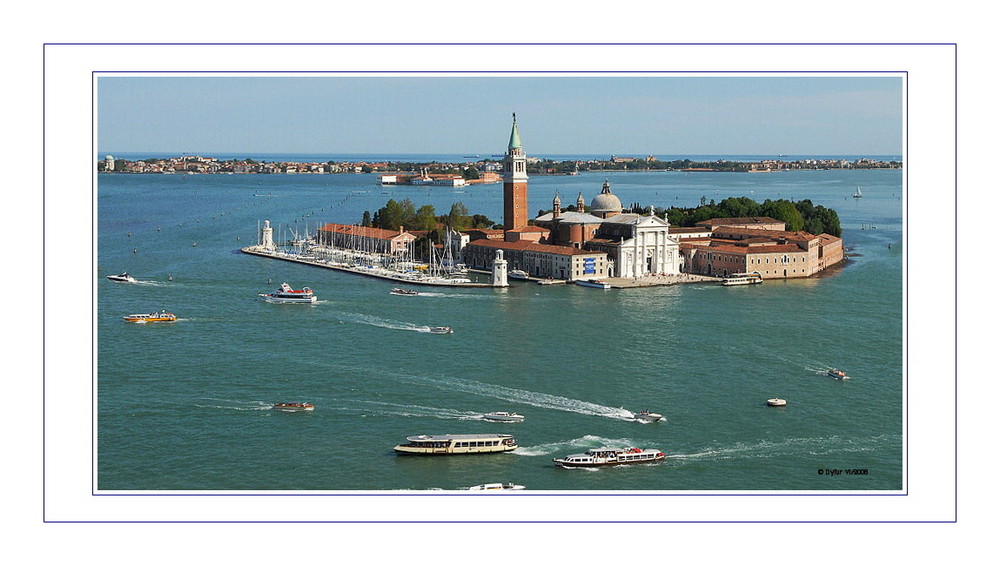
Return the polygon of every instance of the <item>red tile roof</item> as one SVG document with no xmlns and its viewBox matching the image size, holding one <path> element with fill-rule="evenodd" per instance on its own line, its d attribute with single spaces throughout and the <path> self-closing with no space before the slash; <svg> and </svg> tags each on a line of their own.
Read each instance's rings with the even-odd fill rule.
<svg viewBox="0 0 1000 566">
<path fill-rule="evenodd" d="M 388 230 L 377 228 L 352 225 L 334 224 L 331 223 L 319 228 L 319 231 L 336 233 L 355 236 L 366 237 L 388 240 L 392 239 L 401 235 L 399 231 Z M 403 234 L 411 236 L 413 235 L 405 232 Z"/>
<path fill-rule="evenodd" d="M 470 242 L 468 246 L 478 246 L 497 249 L 530 251 L 562 255 L 598 255 L 604 253 L 570 247 L 535 243 L 531 241 L 519 241 L 511 242 L 481 239 Z"/>
</svg>

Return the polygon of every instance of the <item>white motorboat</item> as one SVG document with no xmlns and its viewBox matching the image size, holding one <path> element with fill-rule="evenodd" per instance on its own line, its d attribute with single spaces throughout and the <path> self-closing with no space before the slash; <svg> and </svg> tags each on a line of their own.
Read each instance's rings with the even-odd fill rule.
<svg viewBox="0 0 1000 566">
<path fill-rule="evenodd" d="M 448 334 L 453 333 L 453 328 L 446 326 L 441 326 L 439 327 L 430 327 L 429 330 L 430 333 L 441 334 Z"/>
<path fill-rule="evenodd" d="M 400 454 L 417 455 L 482 454 L 487 453 L 508 452 L 514 450 L 518 447 L 516 439 L 510 434 L 445 434 L 443 435 L 422 435 L 406 437 L 407 443 L 395 446 L 394 451 Z"/>
<path fill-rule="evenodd" d="M 648 410 L 644 410 L 634 414 L 635 420 L 641 422 L 656 422 L 662 420 L 663 418 L 662 414 L 651 412 Z"/>
<path fill-rule="evenodd" d="M 603 289 L 611 289 L 611 284 L 597 279 L 591 279 L 589 280 L 577 280 L 574 282 L 578 285 L 588 287 Z"/>
<path fill-rule="evenodd" d="M 273 406 L 273 409 L 285 412 L 298 412 L 313 411 L 315 407 L 311 404 L 294 402 L 289 403 L 278 403 Z"/>
<path fill-rule="evenodd" d="M 478 491 L 499 492 L 515 490 L 524 490 L 526 486 L 515 484 L 511 482 L 505 482 L 501 483 L 490 483 L 469 487 L 468 490 L 473 491 Z"/>
<path fill-rule="evenodd" d="M 752 273 L 738 273 L 730 275 L 724 278 L 722 282 L 722 286 L 750 285 L 755 284 L 759 284 L 763 282 L 763 276 L 758 272 L 756 271 Z"/>
<path fill-rule="evenodd" d="M 767 406 L 780 407 L 786 406 L 787 403 L 785 399 L 777 398 L 772 398 L 767 400 Z"/>
<path fill-rule="evenodd" d="M 849 380 L 850 378 L 844 371 L 836 369 L 830 369 L 826 374 L 834 379 L 839 380 Z"/>
<path fill-rule="evenodd" d="M 524 420 L 524 416 L 515 413 L 500 411 L 490 412 L 483 415 L 484 420 L 496 422 L 520 422 Z"/>
<path fill-rule="evenodd" d="M 522 270 L 515 269 L 508 272 L 508 279 L 525 280 L 529 280 L 529 274 Z"/>
<path fill-rule="evenodd" d="M 594 467 L 640 463 L 650 463 L 665 459 L 665 454 L 657 449 L 621 448 L 592 448 L 581 454 L 573 454 L 560 458 L 553 458 L 553 462 L 558 466 L 565 468 L 586 467 Z"/>
<path fill-rule="evenodd" d="M 123 274 L 115 275 L 109 275 L 105 277 L 108 279 L 117 282 L 136 283 L 137 280 L 126 272 L 121 273 Z"/>
<path fill-rule="evenodd" d="M 286 283 L 282 283 L 279 289 L 271 293 L 259 293 L 259 296 L 264 298 L 266 301 L 274 303 L 315 303 L 317 298 L 309 287 L 304 287 L 300 290 L 295 290 Z"/>
<path fill-rule="evenodd" d="M 421 294 L 417 291 L 409 289 L 393 288 L 389 293 L 393 295 L 408 296 L 414 296 Z"/>
</svg>

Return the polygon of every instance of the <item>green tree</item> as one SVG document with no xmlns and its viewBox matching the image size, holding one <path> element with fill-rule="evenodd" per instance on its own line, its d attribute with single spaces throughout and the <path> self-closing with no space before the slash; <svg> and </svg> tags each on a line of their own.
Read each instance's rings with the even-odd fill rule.
<svg viewBox="0 0 1000 566">
<path fill-rule="evenodd" d="M 430 204 L 421 206 L 415 215 L 412 225 L 407 227 L 417 230 L 429 231 L 435 229 L 437 224 L 437 216 L 436 218 L 434 207 Z"/>
<path fill-rule="evenodd" d="M 452 206 L 445 220 L 446 224 L 457 230 L 467 229 L 471 224 L 472 220 L 470 216 L 467 207 L 461 202 L 455 202 Z"/>
<path fill-rule="evenodd" d="M 790 231 L 798 231 L 803 229 L 805 221 L 802 215 L 793 203 L 787 200 L 783 199 L 776 201 L 772 201 L 768 199 L 762 204 L 761 211 L 763 215 L 782 221 L 786 223 L 786 229 Z"/>
<path fill-rule="evenodd" d="M 368 227 L 372 227 L 372 222 L 371 213 L 366 209 L 363 213 L 362 222 L 362 226 Z"/>
</svg>

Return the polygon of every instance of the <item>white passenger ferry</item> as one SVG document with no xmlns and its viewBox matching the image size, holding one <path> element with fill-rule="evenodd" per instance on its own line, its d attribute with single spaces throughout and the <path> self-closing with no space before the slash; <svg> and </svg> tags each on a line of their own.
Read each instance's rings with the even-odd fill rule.
<svg viewBox="0 0 1000 566">
<path fill-rule="evenodd" d="M 508 272 L 508 278 L 512 279 L 521 280 L 529 280 L 529 274 L 522 270 L 515 269 Z"/>
<path fill-rule="evenodd" d="M 763 276 L 758 272 L 756 271 L 752 273 L 736 273 L 728 276 L 723 279 L 722 284 L 724 286 L 747 285 L 763 283 Z"/>
<path fill-rule="evenodd" d="M 592 448 L 581 454 L 572 454 L 562 458 L 553 458 L 553 462 L 558 466 L 565 468 L 584 467 L 593 467 L 639 463 L 646 463 L 658 461 L 665 459 L 665 454 L 657 449 L 622 448 Z"/>
<path fill-rule="evenodd" d="M 518 447 L 516 439 L 510 434 L 446 434 L 444 435 L 422 435 L 406 437 L 407 443 L 395 446 L 394 451 L 400 454 L 435 455 L 468 454 L 474 454 L 504 452 L 512 451 Z"/>
<path fill-rule="evenodd" d="M 259 296 L 263 297 L 266 301 L 276 303 L 315 303 L 317 298 L 309 287 L 305 287 L 300 290 L 295 290 L 286 283 L 282 283 L 279 289 L 271 293 L 260 293 Z"/>
</svg>

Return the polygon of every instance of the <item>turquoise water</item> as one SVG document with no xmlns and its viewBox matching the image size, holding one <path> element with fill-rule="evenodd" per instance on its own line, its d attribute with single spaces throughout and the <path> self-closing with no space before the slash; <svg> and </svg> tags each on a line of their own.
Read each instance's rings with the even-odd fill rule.
<svg viewBox="0 0 1000 566">
<path fill-rule="evenodd" d="M 606 177 L 623 203 L 693 206 L 703 197 L 801 198 L 838 210 L 851 259 L 820 277 L 740 288 L 700 285 L 605 291 L 574 286 L 513 285 L 507 289 L 435 290 L 418 297 L 390 296 L 388 282 L 241 254 L 238 248 L 255 242 L 258 223 L 268 218 L 281 238 L 329 222 L 354 223 L 392 198 L 434 205 L 440 215 L 459 200 L 472 212 L 502 220 L 501 185 L 459 188 L 377 187 L 373 175 L 98 175 L 97 309 L 98 489 L 103 490 L 336 490 L 453 489 L 493 481 L 513 481 L 534 490 L 893 490 L 903 488 L 902 231 L 902 174 L 898 171 L 811 171 L 765 174 L 623 173 L 530 179 L 529 211 L 549 208 L 555 190 L 565 202 L 596 195 Z M 512 454 L 441 458 L 397 457 L 391 448 L 410 434 L 513 432 L 521 447 Z M 658 447 L 670 456 L 660 464 L 593 470 L 555 469 L 551 458 L 603 445 Z M 313 305 L 274 305 L 257 299 L 283 281 L 313 288 L 321 300 Z M 126 325 L 120 315 L 164 308 L 180 316 L 176 324 Z M 523 424 L 483 423 L 477 416 L 497 409 L 525 414 Z M 624 419 L 620 408 L 663 412 L 667 422 L 641 424 Z M 317 406 L 312 414 L 277 413 L 269 407 L 279 401 L 309 401 Z M 141 281 L 133 285 L 113 284 L 103 276 L 127 270 Z M 841 383 L 824 376 L 831 366 L 845 369 L 854 379 Z M 863 469 L 864 475 L 826 476 L 824 469 Z M 452 325 L 452 335 L 428 334 L 425 326 Z M 772 396 L 788 399 L 787 408 L 769 408 L 763 402 Z M 858 185 L 866 197 L 849 198 Z"/>
</svg>

